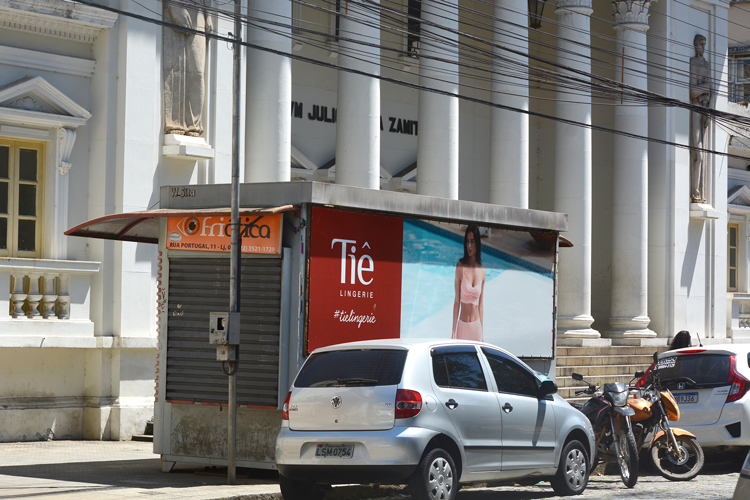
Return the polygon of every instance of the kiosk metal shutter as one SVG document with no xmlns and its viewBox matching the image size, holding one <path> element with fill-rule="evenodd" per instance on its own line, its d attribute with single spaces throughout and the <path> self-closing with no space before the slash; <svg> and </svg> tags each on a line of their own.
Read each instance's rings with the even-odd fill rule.
<svg viewBox="0 0 750 500">
<path fill-rule="evenodd" d="M 230 258 L 169 258 L 168 314 L 166 374 L 166 399 L 179 402 L 228 403 L 228 379 L 216 357 L 216 346 L 208 343 L 209 313 L 215 311 L 229 311 Z M 278 388 L 282 275 L 282 258 L 242 258 L 240 303 L 241 321 L 239 368 L 237 372 L 237 404 L 277 408 L 278 404 Z"/>
</svg>

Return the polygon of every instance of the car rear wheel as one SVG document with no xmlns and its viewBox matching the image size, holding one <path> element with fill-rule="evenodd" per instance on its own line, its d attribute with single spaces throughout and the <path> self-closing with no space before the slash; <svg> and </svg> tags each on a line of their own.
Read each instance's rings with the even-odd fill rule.
<svg viewBox="0 0 750 500">
<path fill-rule="evenodd" d="M 284 500 L 322 500 L 324 496 L 325 492 L 322 486 L 312 482 L 296 480 L 288 478 L 280 474 L 279 477 L 279 483 L 281 492 Z"/>
<path fill-rule="evenodd" d="M 583 444 L 576 440 L 567 443 L 560 458 L 560 463 L 555 477 L 551 480 L 551 484 L 555 492 L 559 495 L 564 496 L 577 495 L 582 493 L 585 489 L 588 481 L 589 473 L 589 468 L 587 463 L 586 452 Z"/>
<path fill-rule="evenodd" d="M 449 453 L 440 448 L 435 448 L 424 455 L 409 481 L 409 489 L 414 500 L 454 500 L 458 490 L 458 477 L 454 461 Z"/>
</svg>

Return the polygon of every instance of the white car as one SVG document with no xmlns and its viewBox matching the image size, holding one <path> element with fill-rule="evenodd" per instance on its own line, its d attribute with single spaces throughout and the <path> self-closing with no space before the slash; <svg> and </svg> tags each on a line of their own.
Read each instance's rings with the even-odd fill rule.
<svg viewBox="0 0 750 500">
<path fill-rule="evenodd" d="M 703 448 L 750 447 L 750 349 L 750 344 L 714 344 L 703 347 L 690 347 L 662 353 L 657 364 L 651 368 L 659 373 L 663 387 L 671 390 L 679 406 L 680 418 L 675 425 L 694 434 Z"/>
<path fill-rule="evenodd" d="M 742 467 L 738 481 L 732 500 L 747 500 L 750 496 L 750 452 L 748 452 Z"/>
<path fill-rule="evenodd" d="M 282 495 L 287 500 L 310 500 L 322 497 L 322 485 L 349 483 L 409 483 L 412 498 L 419 500 L 454 500 L 460 483 L 532 477 L 551 481 L 557 494 L 580 494 L 585 488 L 594 451 L 594 435 L 588 419 L 559 396 L 554 382 L 538 374 L 513 355 L 497 347 L 479 342 L 442 340 L 429 341 L 396 339 L 343 344 L 314 350 L 301 368 L 284 404 L 282 426 L 276 441 L 276 458 Z"/>
</svg>

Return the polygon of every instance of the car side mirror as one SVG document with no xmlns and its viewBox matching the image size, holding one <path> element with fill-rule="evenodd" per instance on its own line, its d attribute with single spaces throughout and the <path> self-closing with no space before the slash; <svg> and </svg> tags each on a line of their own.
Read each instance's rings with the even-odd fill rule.
<svg viewBox="0 0 750 500">
<path fill-rule="evenodd" d="M 542 399 L 551 394 L 555 394 L 558 389 L 556 383 L 550 380 L 543 380 L 541 384 L 539 391 L 539 395 L 540 399 Z"/>
<path fill-rule="evenodd" d="M 572 373 L 572 377 L 574 380 L 581 381 L 583 380 L 583 376 L 581 374 L 577 373 Z"/>
</svg>

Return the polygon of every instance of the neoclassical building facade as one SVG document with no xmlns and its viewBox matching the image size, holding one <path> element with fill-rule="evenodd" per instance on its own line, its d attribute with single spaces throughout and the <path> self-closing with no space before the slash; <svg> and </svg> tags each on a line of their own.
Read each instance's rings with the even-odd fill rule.
<svg viewBox="0 0 750 500">
<path fill-rule="evenodd" d="M 560 0 L 534 12 L 521 0 L 245 0 L 242 60 L 241 181 L 323 182 L 567 213 L 572 247 L 560 249 L 557 324 L 559 342 L 590 344 L 665 342 L 683 328 L 708 339 L 742 340 L 750 329 L 747 226 L 750 191 L 738 133 L 729 131 L 725 122 L 707 121 L 702 167 L 704 203 L 692 200 L 691 112 L 691 72 L 695 35 L 702 35 L 713 92 L 706 114 L 728 110 L 728 96 L 742 85 L 730 40 L 727 3 L 710 1 Z M 102 215 L 158 208 L 160 186 L 231 182 L 233 92 L 230 5 L 222 2 L 132 2 L 128 0 L 0 0 L 0 284 L 3 309 L 0 320 L 0 441 L 58 438 L 130 439 L 153 414 L 157 369 L 157 288 L 160 261 L 154 245 L 65 237 L 65 229 Z M 199 111 L 201 125 L 187 134 L 165 125 L 166 101 L 172 115 L 180 105 L 173 76 L 175 42 L 165 36 L 168 6 L 202 13 L 200 28 L 220 37 L 204 40 L 200 72 L 202 97 Z"/>
</svg>

